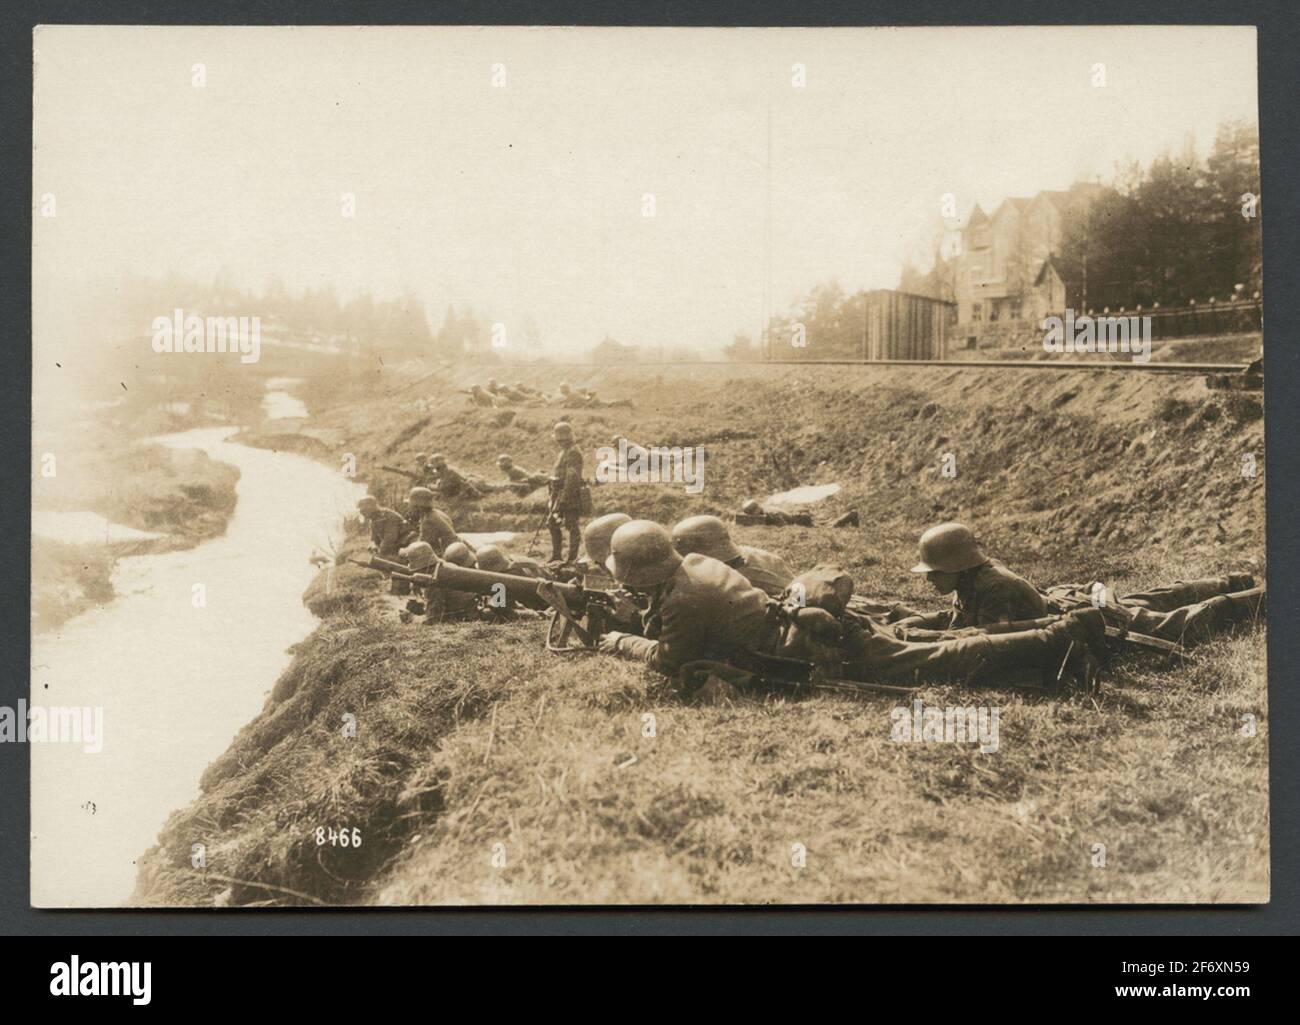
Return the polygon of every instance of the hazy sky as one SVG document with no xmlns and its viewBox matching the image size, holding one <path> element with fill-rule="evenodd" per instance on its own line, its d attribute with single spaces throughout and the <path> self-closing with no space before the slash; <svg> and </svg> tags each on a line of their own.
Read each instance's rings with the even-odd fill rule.
<svg viewBox="0 0 1300 1025">
<path fill-rule="evenodd" d="M 36 32 L 34 197 L 56 193 L 57 218 L 34 218 L 36 304 L 90 281 L 173 271 L 208 278 L 223 267 L 240 283 L 259 289 L 276 273 L 293 288 L 333 282 L 343 299 L 361 287 L 385 297 L 410 287 L 425 300 L 434 330 L 450 300 L 505 323 L 515 345 L 530 313 L 548 347 L 588 348 L 607 332 L 627 344 L 718 346 L 740 329 L 757 332 L 764 310 L 769 105 L 771 126 L 772 289 L 778 311 L 814 283 L 836 277 L 847 289 L 896 286 L 902 258 L 924 245 L 944 192 L 955 194 L 960 211 L 1111 172 L 1117 159 L 1149 160 L 1193 135 L 1202 153 L 1225 117 L 1258 117 L 1253 28 L 834 29 L 830 30 L 190 28 L 48 27 Z M 356 194 L 356 218 L 341 216 L 341 194 Z M 206 87 L 192 87 L 193 64 L 206 68 Z M 796 62 L 806 68 L 806 87 L 791 85 Z M 655 196 L 655 217 L 641 215 L 645 193 Z M 1105 64 L 1105 87 L 1092 86 L 1096 63 Z M 506 86 L 492 85 L 496 64 L 504 65 Z"/>
</svg>

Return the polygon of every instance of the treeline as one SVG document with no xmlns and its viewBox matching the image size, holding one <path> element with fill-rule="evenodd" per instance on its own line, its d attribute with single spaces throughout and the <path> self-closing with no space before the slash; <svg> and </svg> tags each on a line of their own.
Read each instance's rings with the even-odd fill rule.
<svg viewBox="0 0 1300 1025">
<path fill-rule="evenodd" d="M 1143 171 L 1135 161 L 1083 211 L 1064 220 L 1060 255 L 1068 277 L 1081 282 L 1086 268 L 1088 307 L 1179 306 L 1214 298 L 1222 301 L 1237 292 L 1249 296 L 1262 289 L 1261 221 L 1258 128 L 1238 120 L 1221 125 L 1208 158 L 1200 161 L 1190 143 L 1179 156 L 1164 154 Z"/>
<path fill-rule="evenodd" d="M 865 293 L 848 294 L 837 281 L 830 281 L 816 286 L 800 299 L 793 310 L 771 317 L 764 337 L 757 344 L 748 333 L 737 333 L 723 351 L 726 358 L 738 362 L 763 360 L 769 355 L 779 359 L 818 359 L 861 355 Z"/>
<path fill-rule="evenodd" d="M 462 356 L 490 357 L 493 350 L 493 324 L 467 306 L 460 309 L 449 303 L 438 330 L 432 330 L 423 304 L 412 291 L 391 299 L 377 299 L 368 291 L 362 291 L 344 301 L 330 285 L 293 292 L 274 276 L 260 292 L 235 286 L 222 274 L 207 284 L 174 276 L 160 280 L 133 277 L 122 290 L 117 314 L 126 330 L 145 330 L 153 318 L 178 307 L 207 316 L 260 316 L 264 336 L 281 334 L 291 340 L 307 340 L 386 357 L 454 360 Z M 539 344 L 537 326 L 528 318 L 518 338 L 509 339 L 512 348 Z"/>
</svg>

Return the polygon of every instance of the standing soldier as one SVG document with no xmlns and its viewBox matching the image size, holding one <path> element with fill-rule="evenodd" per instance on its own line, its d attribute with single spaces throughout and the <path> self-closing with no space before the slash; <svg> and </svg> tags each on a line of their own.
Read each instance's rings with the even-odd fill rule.
<svg viewBox="0 0 1300 1025">
<path fill-rule="evenodd" d="M 772 597 L 779 597 L 790 585 L 795 575 L 783 558 L 771 552 L 750 546 L 737 546 L 730 537 L 725 523 L 717 516 L 699 515 L 682 520 L 673 529 L 671 534 L 674 547 L 680 555 L 699 554 L 714 558 L 736 570 L 753 585 Z"/>
<path fill-rule="evenodd" d="M 552 508 L 548 522 L 552 543 L 551 562 L 562 562 L 563 553 L 563 535 L 567 530 L 569 541 L 568 562 L 572 563 L 577 561 L 581 541 L 580 524 L 583 502 L 582 498 L 583 484 L 582 476 L 583 462 L 581 453 L 575 444 L 571 425 L 561 420 L 554 426 L 553 433 L 560 450 L 553 468 L 550 484 L 552 490 L 551 501 Z"/>
</svg>

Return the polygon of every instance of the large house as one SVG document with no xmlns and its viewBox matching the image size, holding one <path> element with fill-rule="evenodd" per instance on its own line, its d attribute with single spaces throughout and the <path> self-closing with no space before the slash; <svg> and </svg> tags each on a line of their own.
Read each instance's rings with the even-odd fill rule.
<svg viewBox="0 0 1300 1025">
<path fill-rule="evenodd" d="M 953 259 L 953 289 L 960 332 L 977 336 L 982 326 L 1001 321 L 1037 321 L 1049 313 L 1058 312 L 1071 300 L 1073 274 L 1068 268 L 1067 255 L 1061 253 L 1064 221 L 1069 215 L 1084 210 L 1104 186 L 1081 182 L 1064 191 L 1044 190 L 1031 198 L 1013 197 L 1004 200 L 990 216 L 977 204 L 961 231 L 961 250 Z"/>
</svg>

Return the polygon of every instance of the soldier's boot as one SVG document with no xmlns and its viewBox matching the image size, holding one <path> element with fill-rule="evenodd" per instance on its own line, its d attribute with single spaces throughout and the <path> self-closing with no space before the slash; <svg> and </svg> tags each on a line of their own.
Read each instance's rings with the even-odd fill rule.
<svg viewBox="0 0 1300 1025">
<path fill-rule="evenodd" d="M 1214 597 L 1189 609 L 1184 621 L 1181 639 L 1184 644 L 1197 643 L 1236 624 L 1256 621 L 1264 612 L 1266 598 L 1265 589 L 1260 587 Z"/>
<path fill-rule="evenodd" d="M 578 559 L 581 543 L 581 531 L 575 519 L 569 529 L 569 545 L 567 562 L 570 564 L 576 563 Z"/>
<path fill-rule="evenodd" d="M 1154 612 L 1172 612 L 1180 608 L 1196 604 L 1224 594 L 1253 588 L 1254 580 L 1250 574 L 1237 573 L 1219 577 L 1200 578 L 1123 597 L 1122 601 L 1131 607 L 1144 608 Z"/>
<path fill-rule="evenodd" d="M 558 563 L 562 561 L 563 551 L 563 533 L 559 525 L 553 523 L 549 529 L 552 547 L 550 561 L 552 563 Z"/>
</svg>

